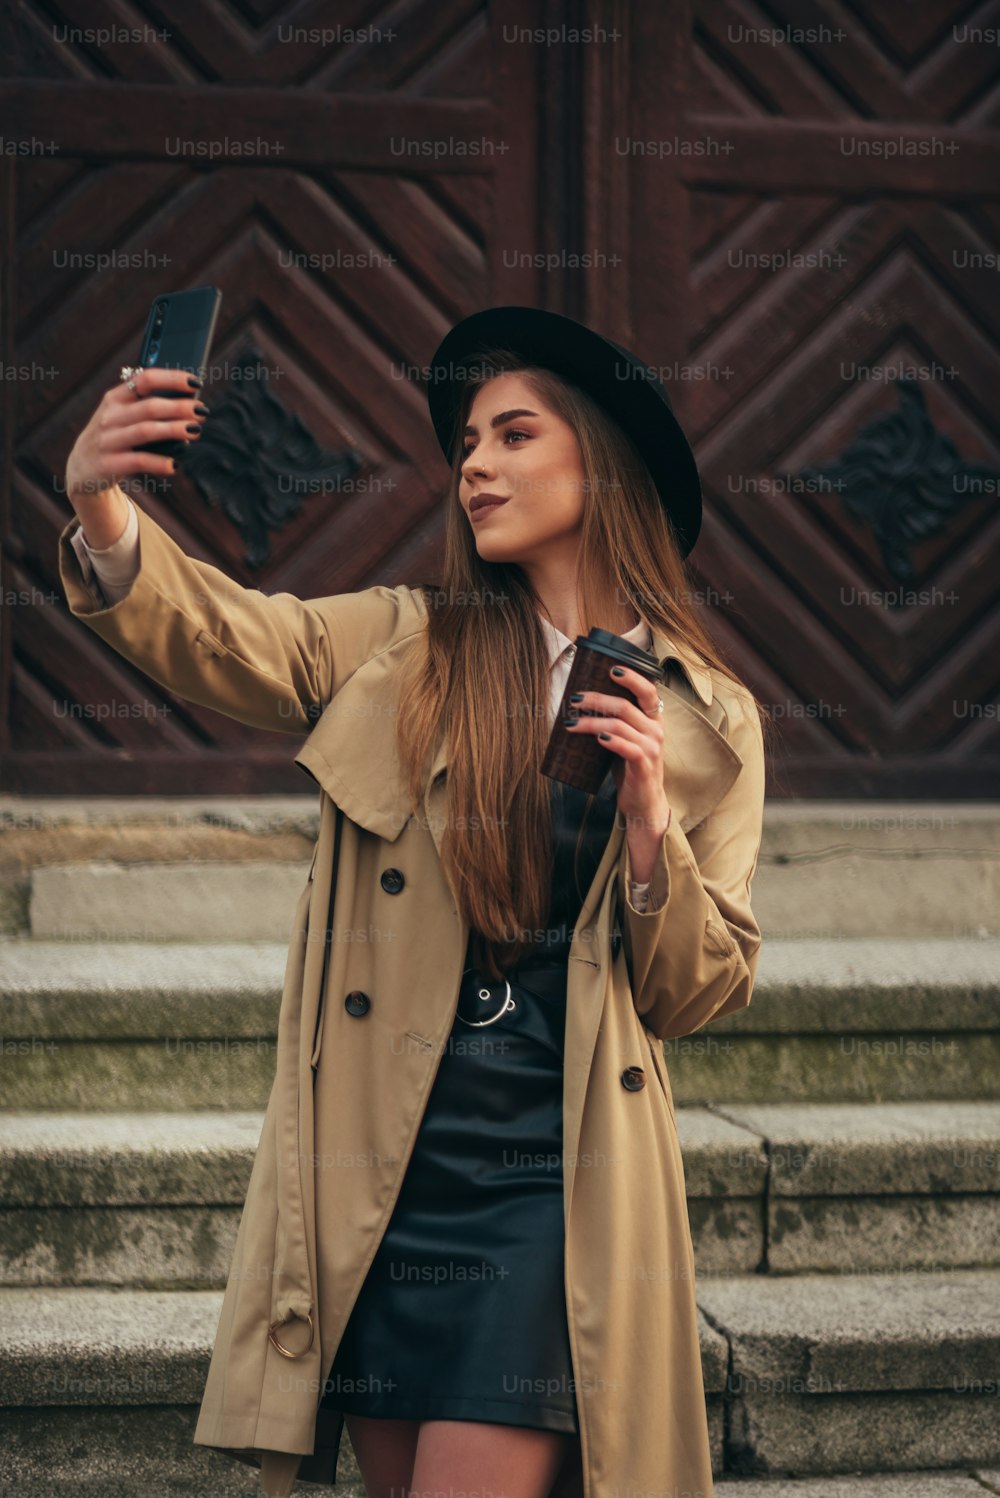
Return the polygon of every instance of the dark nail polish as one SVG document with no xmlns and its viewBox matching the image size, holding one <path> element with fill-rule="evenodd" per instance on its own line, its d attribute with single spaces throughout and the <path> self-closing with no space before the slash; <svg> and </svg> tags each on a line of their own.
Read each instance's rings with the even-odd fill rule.
<svg viewBox="0 0 1000 1498">
<path fill-rule="evenodd" d="M 194 407 L 195 414 L 206 416 L 210 413 L 210 409 L 202 403 L 196 403 Z"/>
<path fill-rule="evenodd" d="M 189 386 L 194 389 L 199 389 L 203 386 L 204 382 L 201 378 L 189 374 L 188 379 Z"/>
<path fill-rule="evenodd" d="M 623 671 L 621 667 L 616 666 L 611 668 L 611 675 L 616 677 L 620 677 L 623 675 Z"/>
<path fill-rule="evenodd" d="M 569 701 L 572 703 L 580 703 L 583 699 L 583 693 L 575 693 L 570 696 Z"/>
<path fill-rule="evenodd" d="M 605 741 L 610 740 L 611 736 L 609 733 L 602 733 L 598 735 L 598 738 Z"/>
<path fill-rule="evenodd" d="M 574 715 L 563 719 L 563 726 L 567 728 L 575 726 L 575 725 L 578 720 Z"/>
<path fill-rule="evenodd" d="M 190 433 L 199 433 L 201 430 L 201 423 L 190 423 L 186 425 L 186 430 Z"/>
</svg>

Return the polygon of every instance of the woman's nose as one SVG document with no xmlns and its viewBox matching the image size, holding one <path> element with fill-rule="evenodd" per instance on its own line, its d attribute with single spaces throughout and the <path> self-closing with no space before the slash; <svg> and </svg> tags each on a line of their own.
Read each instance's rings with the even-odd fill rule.
<svg viewBox="0 0 1000 1498">
<path fill-rule="evenodd" d="M 472 484 L 476 477 L 488 476 L 490 470 L 485 459 L 481 457 L 471 456 L 462 466 L 462 472 L 466 482 Z"/>
</svg>

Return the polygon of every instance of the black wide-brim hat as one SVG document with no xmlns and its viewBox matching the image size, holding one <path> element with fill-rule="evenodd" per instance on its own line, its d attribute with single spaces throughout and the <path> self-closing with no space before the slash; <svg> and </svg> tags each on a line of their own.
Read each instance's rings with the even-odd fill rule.
<svg viewBox="0 0 1000 1498">
<path fill-rule="evenodd" d="M 544 309 L 516 306 L 486 308 L 461 320 L 448 332 L 433 355 L 429 369 L 427 390 L 431 419 L 448 464 L 454 461 L 459 408 L 472 366 L 490 346 L 509 347 L 533 363 L 552 370 L 586 392 L 608 412 L 629 437 L 648 468 L 675 533 L 682 556 L 687 557 L 698 538 L 702 515 L 701 487 L 694 454 L 672 410 L 667 393 L 656 371 L 628 350 L 573 319 Z"/>
</svg>

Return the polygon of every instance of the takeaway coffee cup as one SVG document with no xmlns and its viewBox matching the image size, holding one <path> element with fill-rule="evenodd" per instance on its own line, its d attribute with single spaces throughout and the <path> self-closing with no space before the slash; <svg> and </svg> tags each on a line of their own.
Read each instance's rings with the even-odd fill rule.
<svg viewBox="0 0 1000 1498">
<path fill-rule="evenodd" d="M 587 636 L 577 636 L 575 654 L 566 687 L 541 767 L 543 774 L 590 794 L 598 793 L 614 757 L 614 751 L 605 748 L 594 733 L 566 730 L 561 720 L 579 710 L 568 700 L 575 692 L 594 691 L 622 697 L 638 705 L 634 693 L 609 673 L 611 665 L 618 664 L 636 671 L 651 681 L 663 682 L 663 672 L 656 657 L 610 631 L 592 628 Z M 581 716 L 594 716 L 592 710 L 586 708 Z"/>
</svg>

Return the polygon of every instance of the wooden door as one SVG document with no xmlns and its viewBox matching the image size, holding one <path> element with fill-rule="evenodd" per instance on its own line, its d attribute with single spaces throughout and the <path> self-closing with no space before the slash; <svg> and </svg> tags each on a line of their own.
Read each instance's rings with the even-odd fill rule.
<svg viewBox="0 0 1000 1498">
<path fill-rule="evenodd" d="M 1000 649 L 997 377 L 1000 328 L 996 29 L 977 27 L 957 0 L 917 6 L 879 1 L 850 7 L 779 0 L 765 11 L 731 0 L 698 0 L 679 34 L 649 25 L 626 70 L 607 48 L 591 57 L 590 224 L 629 269 L 630 281 L 595 270 L 588 281 L 590 314 L 660 370 L 699 455 L 707 517 L 691 563 L 717 640 L 770 709 L 781 738 L 768 786 L 771 796 L 977 798 L 1000 795 Z"/>
<path fill-rule="evenodd" d="M 164 288 L 216 283 L 225 293 L 206 395 L 220 439 L 213 467 L 136 495 L 184 548 L 245 584 L 310 596 L 437 575 L 445 468 L 428 419 L 420 371 L 449 325 L 476 307 L 509 302 L 554 307 L 630 344 L 662 371 L 703 466 L 707 513 L 691 576 L 720 644 L 770 707 L 782 737 L 769 788 L 773 796 L 983 797 L 997 792 L 997 463 L 995 426 L 997 150 L 991 123 L 995 49 L 963 32 L 959 5 L 830 7 L 770 6 L 767 28 L 737 3 L 643 8 L 624 4 L 404 4 L 379 28 L 359 5 L 136 6 L 129 34 L 84 0 L 65 24 L 29 4 L 19 14 L 14 74 L 0 90 L 4 447 L 1 789 L 78 794 L 309 791 L 287 742 L 176 699 L 139 675 L 68 614 L 57 574 L 57 536 L 72 512 L 61 489 L 71 442 L 122 364 L 134 361 L 149 300 Z"/>
</svg>

